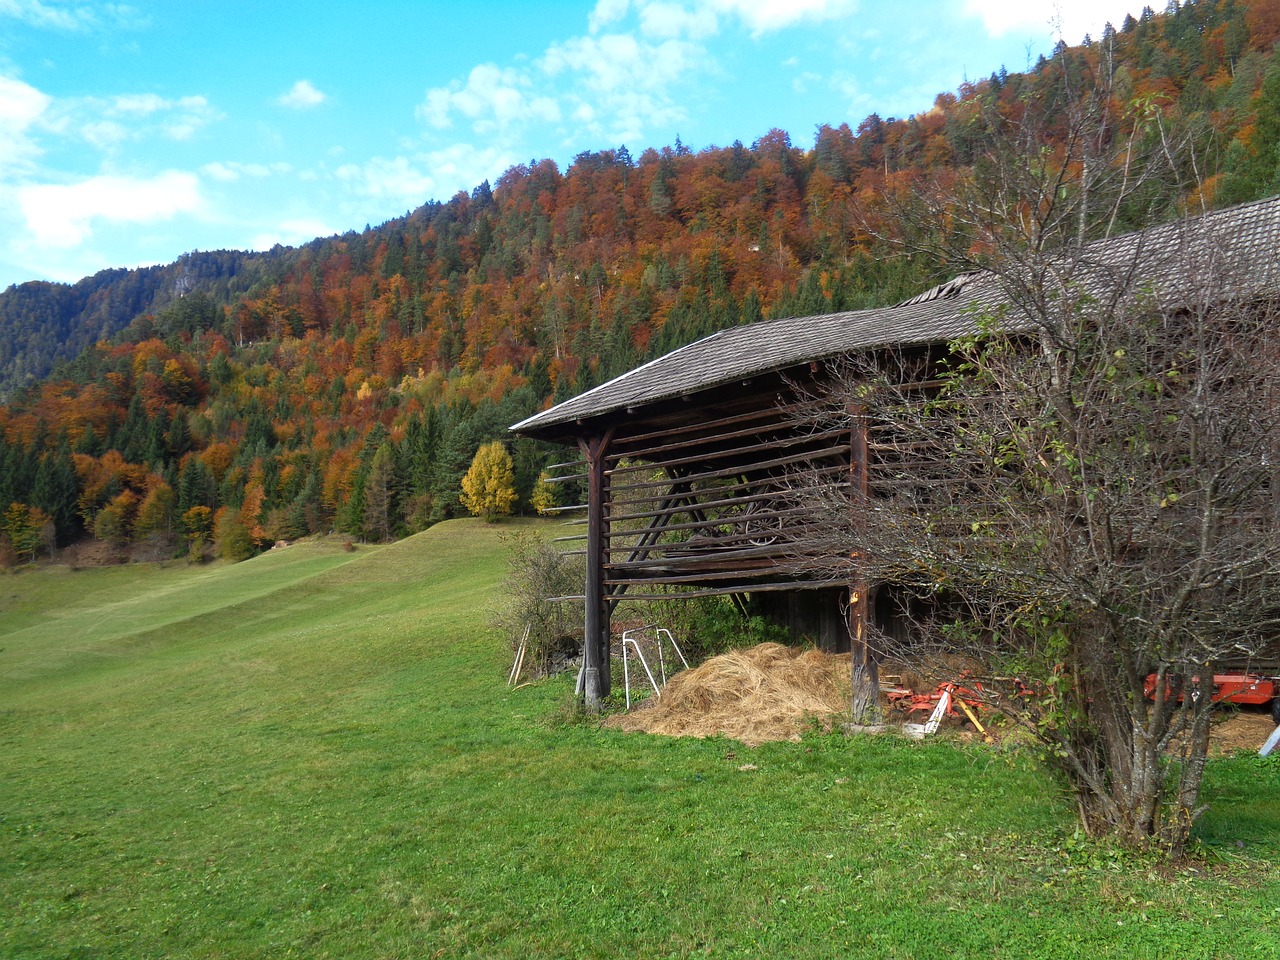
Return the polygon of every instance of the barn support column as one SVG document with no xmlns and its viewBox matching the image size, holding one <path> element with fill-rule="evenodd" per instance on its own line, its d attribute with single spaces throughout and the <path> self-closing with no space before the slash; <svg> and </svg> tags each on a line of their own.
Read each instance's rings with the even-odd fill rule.
<svg viewBox="0 0 1280 960">
<path fill-rule="evenodd" d="M 852 657 L 852 719 L 856 724 L 873 721 L 878 707 L 879 686 L 878 665 L 874 651 L 868 643 L 867 630 L 871 618 L 870 589 L 865 570 L 865 557 L 859 548 L 854 557 L 854 572 L 849 584 L 848 626 Z M 853 530 L 863 529 L 867 519 L 869 482 L 868 463 L 867 418 L 865 408 L 859 405 L 849 408 L 852 421 L 850 468 L 851 509 L 854 513 Z"/>
<path fill-rule="evenodd" d="M 583 693 L 587 709 L 592 712 L 598 711 L 601 701 L 611 690 L 609 643 L 610 610 L 605 589 L 606 500 L 608 495 L 608 483 L 605 474 L 605 460 L 612 434 L 611 430 L 602 435 L 581 441 L 580 445 L 588 466 L 588 522 L 586 550 L 585 617 L 583 654 Z"/>
</svg>

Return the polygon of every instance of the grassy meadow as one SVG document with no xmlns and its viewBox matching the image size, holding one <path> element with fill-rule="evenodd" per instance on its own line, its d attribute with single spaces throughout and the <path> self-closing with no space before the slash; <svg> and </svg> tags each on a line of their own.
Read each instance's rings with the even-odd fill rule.
<svg viewBox="0 0 1280 960">
<path fill-rule="evenodd" d="M 0 578 L 0 958 L 857 957 L 927 958 L 1280 958 L 1280 761 L 1247 756 L 1213 761 L 1195 858 L 1174 869 L 1078 837 L 1069 797 L 1030 760 L 974 746 L 826 736 L 750 749 L 723 739 L 681 741 L 601 730 L 570 716 L 568 678 L 508 690 L 509 646 L 488 624 L 504 570 L 504 525 L 455 520 L 399 543 L 344 553 L 337 542 L 307 542 L 236 565 L 28 570 Z"/>
</svg>

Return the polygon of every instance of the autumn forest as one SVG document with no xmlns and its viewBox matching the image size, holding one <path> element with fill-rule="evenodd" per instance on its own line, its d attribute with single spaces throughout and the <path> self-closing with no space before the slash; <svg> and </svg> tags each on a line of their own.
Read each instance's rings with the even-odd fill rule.
<svg viewBox="0 0 1280 960">
<path fill-rule="evenodd" d="M 359 539 L 386 541 L 464 512 L 461 480 L 482 444 L 502 440 L 513 459 L 517 510 L 532 510 L 540 472 L 567 453 L 508 433 L 510 424 L 717 329 L 767 318 L 872 307 L 910 297 L 954 272 L 953 264 L 911 252 L 922 247 L 894 214 L 916 185 L 965 178 L 981 159 L 993 124 L 1016 118 L 1033 103 L 1045 105 L 1043 151 L 1064 150 L 1051 106 L 1072 90 L 1104 81 L 1118 118 L 1144 127 L 1152 150 L 1174 139 L 1187 144 L 1185 180 L 1150 194 L 1118 229 L 1280 192 L 1280 0 L 1189 0 L 1124 22 L 1015 74 L 1002 70 L 939 96 L 927 113 L 820 127 L 811 150 L 796 148 L 787 132 L 772 129 L 751 143 L 692 150 L 679 143 L 633 156 L 625 146 L 577 155 L 565 170 L 549 159 L 513 167 L 495 181 L 375 227 L 263 253 L 195 252 L 165 267 L 106 271 L 72 286 L 30 282 L 0 292 L 0 561 L 10 565 L 89 537 L 112 548 L 242 558 L 280 541 L 335 529 Z"/>
</svg>

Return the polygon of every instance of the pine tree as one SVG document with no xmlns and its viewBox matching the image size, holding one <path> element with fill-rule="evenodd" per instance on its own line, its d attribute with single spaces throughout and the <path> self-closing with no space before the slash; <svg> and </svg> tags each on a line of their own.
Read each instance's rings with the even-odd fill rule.
<svg viewBox="0 0 1280 960">
<path fill-rule="evenodd" d="M 393 515 L 395 497 L 393 489 L 395 480 L 393 447 L 389 442 L 385 442 L 377 450 L 372 460 L 364 485 L 363 535 L 367 539 L 377 542 L 390 540 L 394 531 Z"/>
<path fill-rule="evenodd" d="M 439 451 L 431 466 L 430 494 L 432 502 L 431 520 L 436 521 L 458 515 L 459 498 L 462 478 L 475 455 L 477 444 L 473 419 L 465 412 L 450 409 L 450 415 L 443 430 L 439 444 Z"/>
<path fill-rule="evenodd" d="M 186 411 L 178 407 L 174 412 L 171 419 L 167 435 L 167 444 L 168 450 L 172 457 L 179 459 L 191 450 L 191 439 Z"/>
<path fill-rule="evenodd" d="M 181 516 L 194 507 L 201 506 L 211 509 L 217 506 L 216 483 L 203 462 L 197 456 L 189 456 L 186 461 L 179 476 L 178 485 L 178 511 Z"/>
<path fill-rule="evenodd" d="M 379 449 L 388 439 L 387 431 L 381 423 L 376 423 L 366 436 L 364 446 L 359 456 L 359 466 L 353 479 L 349 496 L 338 518 L 338 528 L 355 536 L 365 536 L 366 488 L 373 460 Z"/>
<path fill-rule="evenodd" d="M 64 544 L 71 541 L 80 532 L 80 523 L 77 511 L 80 485 L 69 445 L 64 437 L 58 448 L 43 457 L 37 469 L 32 492 L 32 502 L 52 518 L 58 543 Z"/>
</svg>

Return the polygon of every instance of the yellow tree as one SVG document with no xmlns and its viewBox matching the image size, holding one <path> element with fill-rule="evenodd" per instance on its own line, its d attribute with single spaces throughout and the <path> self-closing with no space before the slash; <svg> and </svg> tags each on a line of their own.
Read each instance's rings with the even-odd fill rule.
<svg viewBox="0 0 1280 960">
<path fill-rule="evenodd" d="M 535 484 L 530 499 L 530 505 L 541 515 L 551 514 L 560 505 L 557 487 L 551 481 L 549 475 L 546 471 L 541 471 L 538 480 Z"/>
<path fill-rule="evenodd" d="M 201 549 L 212 533 L 214 524 L 213 511 L 208 507 L 201 505 L 197 505 L 186 511 L 181 518 L 182 526 L 193 545 Z"/>
<path fill-rule="evenodd" d="M 49 517 L 44 511 L 37 507 L 14 502 L 4 512 L 0 522 L 0 531 L 7 539 L 15 555 L 33 562 L 41 546 L 50 542 L 51 522 Z"/>
<path fill-rule="evenodd" d="M 493 441 L 480 447 L 468 471 L 462 480 L 461 502 L 473 515 L 480 516 L 487 522 L 495 522 L 498 516 L 510 515 L 517 498 L 512 460 L 501 442 Z"/>
</svg>

